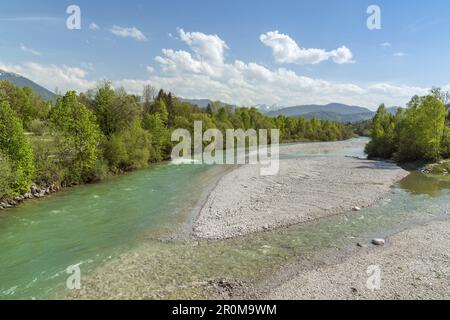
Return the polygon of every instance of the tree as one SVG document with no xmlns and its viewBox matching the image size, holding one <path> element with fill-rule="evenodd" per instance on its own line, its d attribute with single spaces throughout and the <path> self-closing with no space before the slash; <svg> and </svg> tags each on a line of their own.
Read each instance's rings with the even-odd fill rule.
<svg viewBox="0 0 450 320">
<path fill-rule="evenodd" d="M 395 144 L 395 135 L 396 125 L 394 120 L 394 116 L 388 112 L 384 104 L 382 104 L 378 109 L 376 114 L 373 119 L 371 129 L 371 135 L 370 133 L 371 140 L 366 147 L 366 152 L 369 158 L 391 158 L 396 151 Z"/>
<path fill-rule="evenodd" d="M 444 105 L 440 99 L 433 95 L 418 98 L 414 97 L 409 106 L 401 125 L 399 141 L 399 160 L 406 161 L 424 160 L 431 161 L 438 160 L 441 156 L 441 148 L 444 134 L 445 122 L 445 118 L 446 114 Z"/>
<path fill-rule="evenodd" d="M 114 115 L 113 112 L 113 104 L 115 97 L 115 93 L 112 87 L 110 82 L 105 81 L 99 85 L 96 95 L 95 94 L 94 110 L 97 117 L 98 123 L 102 131 L 106 135 L 111 135 L 114 131 L 112 123 Z"/>
<path fill-rule="evenodd" d="M 170 136 L 169 131 L 166 127 L 164 122 L 161 118 L 161 113 L 153 113 L 155 114 L 145 115 L 144 120 L 143 127 L 150 133 L 151 137 L 150 139 L 152 148 L 150 156 L 150 162 L 156 162 L 166 158 L 169 152 L 168 148 L 170 145 Z"/>
<path fill-rule="evenodd" d="M 445 105 L 447 105 L 450 101 L 450 92 L 442 90 L 442 89 L 437 87 L 433 87 L 430 91 L 430 95 L 431 95 L 438 99 Z"/>
<path fill-rule="evenodd" d="M 11 188 L 11 183 L 14 179 L 14 177 L 12 167 L 10 161 L 6 155 L 2 154 L 2 152 L 0 152 L 0 199 L 10 196 L 13 192 Z"/>
<path fill-rule="evenodd" d="M 141 101 L 143 105 L 143 109 L 144 113 L 150 113 L 151 111 L 152 105 L 155 100 L 156 92 L 156 88 L 150 85 L 145 85 L 143 89 L 143 91 Z"/>
<path fill-rule="evenodd" d="M 22 122 L 25 129 L 28 129 L 30 122 L 34 119 L 38 118 L 43 119 L 48 114 L 49 108 L 49 103 L 45 102 L 28 87 L 19 88 L 9 81 L 0 81 L 0 101 L 7 101 L 11 109 L 13 109 Z"/>
<path fill-rule="evenodd" d="M 104 148 L 104 155 L 112 172 L 128 171 L 146 167 L 150 158 L 150 149 L 151 145 L 150 140 L 151 138 L 149 132 L 143 129 L 137 120 L 130 128 L 124 131 L 113 133 L 105 143 Z"/>
<path fill-rule="evenodd" d="M 87 107 L 78 102 L 76 93 L 72 91 L 67 93 L 64 97 L 58 99 L 55 107 L 51 112 L 50 116 L 52 127 L 55 132 L 55 138 L 58 142 L 58 159 L 64 167 L 70 168 L 68 175 L 64 180 L 69 183 L 86 181 L 91 173 L 91 171 L 96 165 L 98 154 L 97 148 L 101 135 L 95 116 Z"/>
<path fill-rule="evenodd" d="M 11 108 L 7 102 L 0 102 L 0 161 L 9 178 L 2 177 L 8 181 L 9 188 L 14 196 L 15 195 L 26 192 L 29 189 L 34 172 L 33 152 L 30 144 L 24 133 L 21 121 L 16 114 Z"/>
<path fill-rule="evenodd" d="M 160 119 L 163 121 L 164 125 L 168 125 L 169 115 L 166 104 L 163 99 L 159 99 L 157 100 L 156 100 L 153 107 L 151 111 L 152 114 L 156 114 L 157 112 L 160 116 Z"/>
</svg>

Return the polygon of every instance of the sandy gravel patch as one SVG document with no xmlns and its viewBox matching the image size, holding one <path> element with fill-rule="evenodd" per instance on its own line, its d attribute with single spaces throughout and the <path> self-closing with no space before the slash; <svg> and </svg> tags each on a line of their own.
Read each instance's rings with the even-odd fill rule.
<svg viewBox="0 0 450 320">
<path fill-rule="evenodd" d="M 273 278 L 282 278 L 288 274 L 298 272 L 287 280 L 283 279 L 280 284 L 266 285 L 266 293 L 258 297 L 264 299 L 408 299 L 450 299 L 450 220 L 438 221 L 404 231 L 390 237 L 386 246 L 374 248 L 361 248 L 359 252 L 348 254 L 342 259 L 329 256 L 325 258 L 319 263 L 315 262 L 315 267 L 308 267 L 306 271 L 302 263 L 297 266 L 290 266 Z M 368 276 L 367 271 L 368 266 L 378 266 L 381 273 L 380 290 L 368 290 L 367 285 Z M 268 282 L 280 282 L 272 279 Z"/>
<path fill-rule="evenodd" d="M 193 233 L 197 238 L 218 239 L 229 238 L 255 232 L 269 230 L 309 221 L 349 211 L 356 207 L 363 208 L 373 204 L 384 196 L 395 182 L 407 176 L 408 172 L 402 169 L 393 163 L 364 160 L 340 156 L 331 156 L 281 160 L 279 174 L 274 176 L 260 176 L 258 165 L 244 165 L 225 175 L 208 197 L 194 224 Z M 318 147 L 322 150 L 328 146 L 336 148 L 350 142 L 342 143 L 316 144 L 306 144 L 309 153 Z M 305 150 L 301 146 L 289 146 L 291 152 Z"/>
</svg>

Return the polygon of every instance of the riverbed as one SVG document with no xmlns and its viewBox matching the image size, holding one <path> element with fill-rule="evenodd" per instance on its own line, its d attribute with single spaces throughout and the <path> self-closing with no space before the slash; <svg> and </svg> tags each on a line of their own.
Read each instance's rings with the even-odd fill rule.
<svg viewBox="0 0 450 320">
<path fill-rule="evenodd" d="M 299 260 L 306 260 L 319 252 L 355 246 L 356 242 L 367 243 L 371 237 L 387 235 L 421 223 L 447 217 L 447 206 L 450 202 L 449 181 L 414 173 L 395 185 L 384 200 L 358 212 L 349 212 L 300 225 L 218 241 L 201 241 L 189 237 L 193 222 L 209 193 L 224 175 L 234 168 L 228 166 L 174 165 L 164 164 L 99 184 L 79 187 L 43 199 L 29 202 L 0 216 L 0 297 L 5 299 L 92 298 L 134 298 L 138 299 L 167 298 L 230 298 L 285 266 Z M 280 155 L 285 158 L 337 156 L 363 156 L 362 148 L 350 144 L 344 147 L 325 148 L 319 152 L 288 153 Z M 78 264 L 82 273 L 82 290 L 69 291 L 66 287 L 66 267 Z"/>
</svg>

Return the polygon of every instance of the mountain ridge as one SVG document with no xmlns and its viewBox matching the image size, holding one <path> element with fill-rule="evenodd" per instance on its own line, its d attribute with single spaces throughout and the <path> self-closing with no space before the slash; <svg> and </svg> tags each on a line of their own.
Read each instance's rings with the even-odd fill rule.
<svg viewBox="0 0 450 320">
<path fill-rule="evenodd" d="M 372 119 L 376 112 L 367 108 L 358 106 L 353 106 L 340 103 L 330 103 L 325 105 L 319 105 L 315 104 L 307 105 L 292 106 L 266 112 L 265 114 L 270 117 L 276 117 L 282 115 L 289 117 L 303 117 L 308 119 L 329 120 L 340 122 L 357 122 Z M 388 112 L 395 114 L 399 107 L 387 107 Z"/>
<path fill-rule="evenodd" d="M 33 81 L 25 77 L 18 74 L 0 69 L 0 80 L 9 81 L 21 88 L 26 87 L 30 87 L 35 93 L 39 95 L 45 100 L 53 100 L 56 98 L 56 94 L 47 89 Z"/>
</svg>

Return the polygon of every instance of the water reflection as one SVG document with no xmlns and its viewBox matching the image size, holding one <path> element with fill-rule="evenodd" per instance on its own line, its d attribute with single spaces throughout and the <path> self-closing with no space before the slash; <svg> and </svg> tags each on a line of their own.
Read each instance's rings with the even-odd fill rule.
<svg viewBox="0 0 450 320">
<path fill-rule="evenodd" d="M 450 189 L 450 177 L 428 176 L 422 173 L 418 172 L 412 172 L 411 174 L 401 181 L 399 184 L 401 188 L 415 195 L 419 195 L 424 194 L 434 197 L 440 196 L 444 192 L 448 192 Z"/>
</svg>

